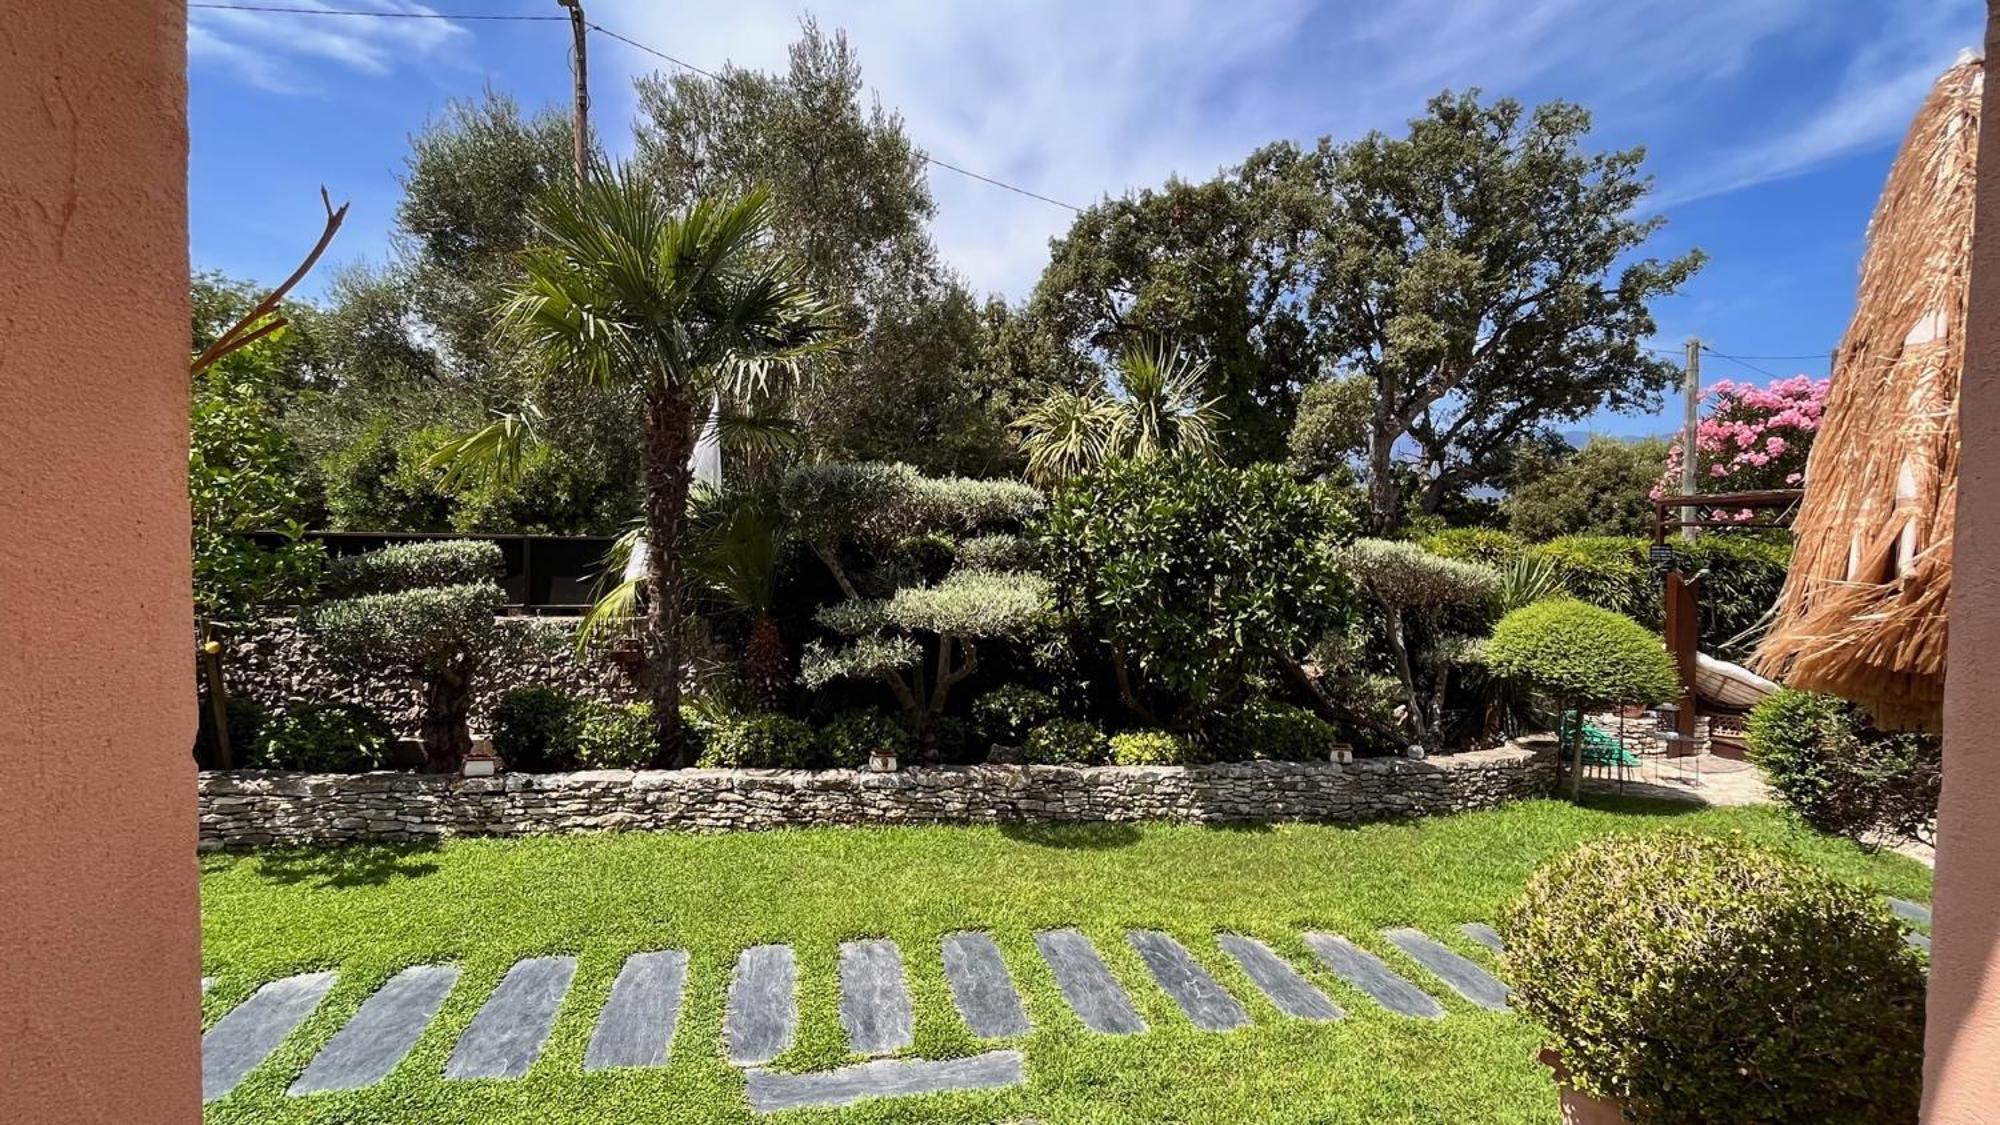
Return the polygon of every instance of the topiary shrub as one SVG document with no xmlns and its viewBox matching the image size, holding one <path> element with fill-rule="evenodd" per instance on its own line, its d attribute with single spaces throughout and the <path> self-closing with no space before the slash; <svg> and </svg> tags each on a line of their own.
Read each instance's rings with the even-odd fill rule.
<svg viewBox="0 0 2000 1125">
<path fill-rule="evenodd" d="M 1191 744 L 1184 738 L 1171 732 L 1160 730 L 1142 730 L 1115 734 L 1109 740 L 1110 759 L 1113 764 L 1127 766 L 1160 765 L 1182 765 L 1193 757 Z"/>
<path fill-rule="evenodd" d="M 392 545 L 364 553 L 333 558 L 326 567 L 324 587 L 331 596 L 342 597 L 496 581 L 503 571 L 503 554 L 496 543 L 477 540 L 436 540 Z"/>
<path fill-rule="evenodd" d="M 1421 542 L 1422 549 L 1446 558 L 1499 568 L 1507 566 L 1528 550 L 1528 544 L 1519 537 L 1501 530 L 1486 528 L 1451 528 L 1426 536 Z"/>
<path fill-rule="evenodd" d="M 1009 684 L 985 693 L 974 701 L 972 708 L 973 719 L 979 731 L 989 742 L 1010 746 L 1020 746 L 1033 728 L 1055 717 L 1059 708 L 1053 697 L 1041 691 L 1021 685 Z"/>
<path fill-rule="evenodd" d="M 579 758 L 579 735 L 587 707 L 583 700 L 567 692 L 544 686 L 518 688 L 503 695 L 493 711 L 493 746 L 510 770 L 525 772 L 549 772 L 572 768 Z"/>
<path fill-rule="evenodd" d="M 817 757 L 814 730 L 804 722 L 780 714 L 754 714 L 731 718 L 717 725 L 709 734 L 707 744 L 697 763 L 704 768 L 749 768 L 810 769 L 819 767 L 824 763 Z"/>
<path fill-rule="evenodd" d="M 1863 710 L 1835 697 L 1783 689 L 1761 702 L 1748 718 L 1747 739 L 1749 758 L 1762 769 L 1786 806 L 1814 828 L 1863 840 L 1878 832 L 1930 841 L 1942 783 L 1942 747 L 1937 736 L 1918 733 L 1890 733 L 1876 730 Z"/>
<path fill-rule="evenodd" d="M 1503 616 L 1484 648 L 1485 662 L 1494 674 L 1519 681 L 1554 701 L 1558 716 L 1571 709 L 1622 704 L 1651 705 L 1673 698 L 1679 690 L 1678 675 L 1662 641 L 1631 619 L 1605 609 L 1568 599 L 1549 599 Z M 1578 794 L 1581 778 L 1581 723 L 1560 725 L 1571 741 L 1570 796 Z"/>
<path fill-rule="evenodd" d="M 1501 917 L 1502 969 L 1522 1013 L 1546 1029 L 1574 1088 L 1621 1102 L 1628 1120 L 1670 1125 L 1721 1121 L 1751 1123 L 1910 1121 L 1916 1119 L 1922 1068 L 1924 976 L 1897 923 L 1868 895 L 1788 859 L 1738 843 L 1680 832 L 1597 840 L 1543 866 Z"/>
<path fill-rule="evenodd" d="M 319 703 L 291 706 L 263 722 L 245 762 L 253 768 L 336 773 L 354 773 L 385 768 L 390 763 L 395 735 L 381 715 L 362 705 L 349 703 Z"/>
<path fill-rule="evenodd" d="M 956 552 L 957 563 L 962 569 L 1014 572 L 1030 569 L 1035 561 L 1033 544 L 1021 536 L 1006 534 L 977 535 L 957 545 Z"/>
<path fill-rule="evenodd" d="M 585 769 L 641 769 L 650 766 L 659 754 L 652 705 L 648 702 L 613 704 L 592 702 L 584 705 L 577 728 L 575 757 L 579 767 Z"/>
<path fill-rule="evenodd" d="M 1491 566 L 1443 557 L 1409 542 L 1361 538 L 1346 551 L 1345 562 L 1360 588 L 1381 608 L 1380 626 L 1404 692 L 1404 722 L 1409 734 L 1432 752 L 1443 747 L 1443 709 L 1452 671 L 1473 648 L 1467 634 L 1485 629 L 1504 582 L 1499 572 Z"/>
<path fill-rule="evenodd" d="M 1210 761 L 1272 760 L 1277 761 L 1327 761 L 1338 734 L 1332 725 L 1312 712 L 1296 706 L 1266 699 L 1257 699 L 1246 704 L 1215 724 L 1210 741 Z"/>
<path fill-rule="evenodd" d="M 885 750 L 901 757 L 907 754 L 910 742 L 908 729 L 892 716 L 874 710 L 857 710 L 840 713 L 815 733 L 816 753 L 815 764 L 836 768 L 863 768 L 874 751 Z"/>
<path fill-rule="evenodd" d="M 1057 719 L 1042 724 L 1029 732 L 1023 746 L 1021 760 L 1028 764 L 1081 766 L 1102 764 L 1108 759 L 1110 745 L 1104 734 L 1090 723 L 1071 719 Z"/>
</svg>

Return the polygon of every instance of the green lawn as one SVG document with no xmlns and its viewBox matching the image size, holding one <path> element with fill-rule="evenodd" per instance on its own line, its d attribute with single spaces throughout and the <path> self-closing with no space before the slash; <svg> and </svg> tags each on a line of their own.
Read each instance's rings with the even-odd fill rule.
<svg viewBox="0 0 2000 1125">
<path fill-rule="evenodd" d="M 882 935 L 901 943 L 916 1005 L 916 1055 L 937 1058 L 984 1050 L 956 1018 L 936 951 L 942 934 L 972 928 L 996 934 L 1035 1026 L 1016 1044 L 1026 1055 L 1029 1084 L 1014 1090 L 907 1098 L 768 1118 L 777 1122 L 1235 1122 L 1555 1122 L 1553 1087 L 1533 1057 L 1536 1029 L 1445 995 L 1450 1015 L 1438 1022 L 1398 1019 L 1315 966 L 1298 935 L 1309 927 L 1343 932 L 1424 983 L 1433 983 L 1378 936 L 1384 926 L 1411 924 L 1477 957 L 1456 924 L 1491 919 L 1539 861 L 1589 836 L 1672 825 L 1766 841 L 1879 891 L 1928 902 L 1931 875 L 1918 864 L 1796 830 L 1772 809 L 1706 809 L 1606 800 L 1584 809 L 1542 800 L 1491 812 L 1354 829 L 1300 825 L 1238 830 L 1180 827 L 837 829 L 712 837 L 644 834 L 449 843 L 437 849 L 363 848 L 204 859 L 204 972 L 221 978 L 203 1003 L 210 1024 L 264 981 L 309 969 L 337 968 L 339 983 L 307 1024 L 206 1116 L 210 1122 L 732 1122 L 750 1120 L 740 1073 L 722 1058 L 724 990 L 738 950 L 758 942 L 791 942 L 800 956 L 800 1037 L 780 1068 L 814 1070 L 846 1062 L 837 1011 L 837 942 Z M 284 1088 L 372 990 L 399 967 L 448 959 L 465 972 L 412 1055 L 384 1082 L 361 1092 L 286 1098 Z M 545 1052 L 524 1080 L 446 1083 L 438 1077 L 455 1039 L 507 967 L 524 956 L 574 953 L 579 970 Z M 585 1074 L 580 1065 L 595 1017 L 625 956 L 662 947 L 692 952 L 682 1017 L 667 1067 Z M 1153 1028 L 1139 1036 L 1104 1037 L 1086 1031 L 1064 1003 L 1030 936 L 1050 926 L 1078 926 L 1093 938 Z M 1175 933 L 1249 1009 L 1254 1025 L 1225 1035 L 1196 1032 L 1152 981 L 1122 935 L 1134 926 Z M 1212 941 L 1224 928 L 1265 938 L 1350 1012 L 1336 1024 L 1283 1019 Z"/>
</svg>

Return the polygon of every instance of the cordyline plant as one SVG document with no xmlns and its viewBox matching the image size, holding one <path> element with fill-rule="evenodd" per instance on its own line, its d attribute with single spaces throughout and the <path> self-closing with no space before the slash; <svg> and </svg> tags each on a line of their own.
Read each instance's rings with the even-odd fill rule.
<svg viewBox="0 0 2000 1125">
<path fill-rule="evenodd" d="M 1702 492 L 1740 492 L 1803 487 L 1809 451 L 1822 419 L 1831 380 L 1802 375 L 1774 381 L 1765 387 L 1723 380 L 1704 390 L 1708 415 L 1699 423 L 1696 434 L 1697 478 Z M 1684 458 L 1683 440 L 1677 438 L 1669 448 L 1665 472 L 1651 493 L 1653 497 L 1680 493 Z M 1746 509 L 1733 517 L 1747 522 L 1755 515 Z"/>
</svg>

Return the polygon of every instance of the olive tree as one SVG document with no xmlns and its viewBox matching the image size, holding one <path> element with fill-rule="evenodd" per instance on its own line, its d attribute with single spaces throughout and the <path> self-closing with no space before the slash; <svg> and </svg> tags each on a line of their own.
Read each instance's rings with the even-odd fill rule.
<svg viewBox="0 0 2000 1125">
<path fill-rule="evenodd" d="M 1406 698 L 1409 732 L 1428 750 L 1441 749 L 1443 705 L 1452 668 L 1473 646 L 1473 638 L 1450 632 L 1446 625 L 1448 610 L 1493 604 L 1500 591 L 1503 577 L 1491 567 L 1438 556 L 1410 542 L 1362 539 L 1351 546 L 1345 559 L 1360 588 L 1383 610 L 1382 626 Z"/>
</svg>

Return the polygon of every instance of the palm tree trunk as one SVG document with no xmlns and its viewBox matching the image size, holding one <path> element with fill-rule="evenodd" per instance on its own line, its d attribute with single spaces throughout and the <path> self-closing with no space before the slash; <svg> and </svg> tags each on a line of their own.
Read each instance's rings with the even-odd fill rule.
<svg viewBox="0 0 2000 1125">
<path fill-rule="evenodd" d="M 646 544 L 649 583 L 648 624 L 649 691 L 653 708 L 660 763 L 672 769 L 688 766 L 686 740 L 680 717 L 683 654 L 681 633 L 685 609 L 685 579 L 682 544 L 692 473 L 690 458 L 694 441 L 693 412 L 685 397 L 676 393 L 649 394 L 643 410 Z"/>
<path fill-rule="evenodd" d="M 775 619 L 767 611 L 754 614 L 745 654 L 745 672 L 752 697 L 761 710 L 774 712 L 783 708 L 788 680 L 786 673 L 786 653 L 781 632 Z"/>
</svg>

